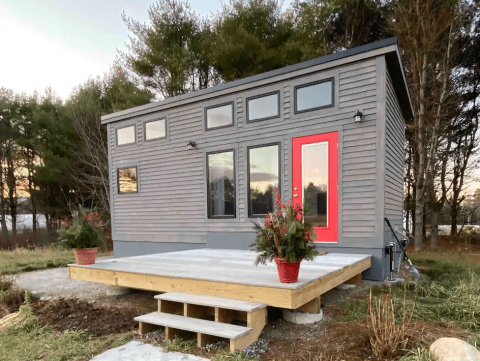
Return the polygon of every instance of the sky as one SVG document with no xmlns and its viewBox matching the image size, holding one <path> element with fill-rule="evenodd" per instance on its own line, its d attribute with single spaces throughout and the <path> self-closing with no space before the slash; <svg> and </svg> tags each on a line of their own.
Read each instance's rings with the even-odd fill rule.
<svg viewBox="0 0 480 361">
<path fill-rule="evenodd" d="M 8 88 L 19 93 L 24 92 L 30 94 L 35 90 L 41 93 L 49 86 L 62 98 L 66 99 L 74 87 L 83 83 L 90 77 L 100 76 L 108 71 L 117 54 L 117 49 L 126 49 L 125 44 L 128 40 L 128 31 L 121 18 L 122 11 L 137 20 L 144 22 L 148 21 L 147 7 L 156 1 L 150 0 L 0 0 L 0 87 Z M 190 0 L 193 9 L 200 15 L 206 16 L 221 9 L 221 0 Z"/>
</svg>

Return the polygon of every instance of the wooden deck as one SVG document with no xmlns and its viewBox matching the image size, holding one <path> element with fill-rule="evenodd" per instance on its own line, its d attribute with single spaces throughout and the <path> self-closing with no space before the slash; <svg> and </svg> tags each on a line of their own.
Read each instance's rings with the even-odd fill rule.
<svg viewBox="0 0 480 361">
<path fill-rule="evenodd" d="M 92 265 L 84 266 L 73 264 L 69 265 L 70 279 L 96 282 L 111 285 L 162 292 L 180 292 L 229 298 L 262 303 L 272 306 L 290 309 L 296 309 L 308 303 L 333 288 L 357 276 L 371 266 L 371 255 L 340 254 L 330 253 L 317 257 L 312 261 L 302 261 L 298 282 L 291 284 L 279 283 L 275 264 L 254 266 L 255 253 L 250 251 L 211 249 L 192 250 L 112 259 L 97 262 Z"/>
</svg>

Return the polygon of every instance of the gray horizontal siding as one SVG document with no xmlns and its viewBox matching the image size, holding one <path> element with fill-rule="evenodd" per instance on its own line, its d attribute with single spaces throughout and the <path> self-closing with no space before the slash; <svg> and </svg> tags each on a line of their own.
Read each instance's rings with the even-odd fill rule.
<svg viewBox="0 0 480 361">
<path fill-rule="evenodd" d="M 281 189 L 285 200 L 291 198 L 291 137 L 334 131 L 339 131 L 339 235 L 337 247 L 359 246 L 366 248 L 378 245 L 375 240 L 376 120 L 377 115 L 376 60 L 372 59 L 316 74 L 315 80 L 335 76 L 335 107 L 302 114 L 293 114 L 293 84 L 298 84 L 299 78 L 276 85 L 281 91 L 281 118 L 246 124 L 244 110 L 245 98 L 251 95 L 252 91 L 246 90 L 235 96 L 235 126 L 205 132 L 203 113 L 204 103 L 198 102 L 160 112 L 159 116 L 167 116 L 168 138 L 149 142 L 143 142 L 143 118 L 125 120 L 109 126 L 109 137 L 111 156 L 112 210 L 113 238 L 119 241 L 165 242 L 182 242 L 203 243 L 210 232 L 252 232 L 252 222 L 248 217 L 247 188 L 247 146 L 281 142 Z M 237 215 L 235 219 L 208 219 L 206 203 L 206 151 L 235 148 L 236 166 L 236 199 Z M 116 167 L 137 165 L 139 174 L 139 193 L 118 195 L 116 173 Z M 115 128 L 130 123 L 136 124 L 137 144 L 120 147 L 115 147 Z M 353 116 L 358 109 L 363 111 L 364 116 L 361 124 L 353 124 Z M 194 151 L 187 150 L 187 142 L 194 139 L 198 145 Z M 220 97 L 216 101 L 220 103 L 225 100 Z M 304 82 L 312 81 L 310 75 Z M 265 92 L 270 90 L 266 85 Z"/>
<path fill-rule="evenodd" d="M 385 181 L 385 216 L 388 217 L 393 226 L 401 230 L 403 229 L 403 188 L 404 164 L 405 124 L 397 97 L 395 93 L 391 78 L 387 71 L 386 86 L 386 146 Z"/>
<path fill-rule="evenodd" d="M 376 68 L 374 60 L 359 65 L 357 69 L 346 69 L 340 72 L 339 79 L 341 108 L 346 106 L 353 110 L 352 117 L 356 110 L 362 110 L 365 115 L 361 124 L 343 131 L 342 148 L 342 207 L 342 236 L 347 239 L 351 237 L 363 237 L 369 239 L 375 237 L 375 192 L 376 170 L 376 121 L 368 119 L 368 113 L 373 111 L 376 115 L 376 110 L 367 108 L 371 105 L 376 104 L 377 97 L 376 80 Z"/>
</svg>

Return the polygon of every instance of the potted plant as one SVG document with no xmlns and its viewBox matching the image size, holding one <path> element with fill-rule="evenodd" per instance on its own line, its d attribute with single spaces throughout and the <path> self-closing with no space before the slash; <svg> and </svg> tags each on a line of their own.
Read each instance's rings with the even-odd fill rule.
<svg viewBox="0 0 480 361">
<path fill-rule="evenodd" d="M 99 247 L 103 247 L 104 243 L 102 233 L 100 226 L 100 216 L 95 212 L 86 213 L 80 210 L 73 218 L 70 226 L 63 225 L 59 231 L 59 242 L 66 248 L 73 249 L 77 264 L 82 265 L 86 265 L 95 263 L 95 257 Z"/>
<path fill-rule="evenodd" d="M 300 265 L 301 260 L 311 260 L 318 254 L 315 250 L 315 247 L 313 242 L 316 236 L 310 223 L 302 221 L 304 210 L 303 208 L 291 200 L 286 204 L 281 202 L 281 194 L 275 189 L 274 195 L 276 195 L 274 211 L 269 213 L 265 218 L 263 226 L 261 223 L 255 224 L 255 228 L 257 232 L 255 241 L 252 245 L 258 253 L 255 263 L 256 266 L 260 263 L 264 264 L 268 261 L 275 260 L 280 281 L 283 283 L 292 283 L 297 282 Z"/>
</svg>

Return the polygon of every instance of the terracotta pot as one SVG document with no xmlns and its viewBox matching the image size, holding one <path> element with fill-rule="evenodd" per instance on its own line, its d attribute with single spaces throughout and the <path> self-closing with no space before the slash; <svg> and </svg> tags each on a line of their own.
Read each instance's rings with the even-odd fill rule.
<svg viewBox="0 0 480 361">
<path fill-rule="evenodd" d="M 275 261 L 277 266 L 277 270 L 279 277 L 280 283 L 293 283 L 297 282 L 298 278 L 299 270 L 300 266 L 300 262 L 291 263 L 280 258 L 275 257 Z"/>
<path fill-rule="evenodd" d="M 95 262 L 96 254 L 98 250 L 98 246 L 94 248 L 76 249 L 74 247 L 73 251 L 78 265 L 85 265 L 94 264 Z"/>
</svg>

